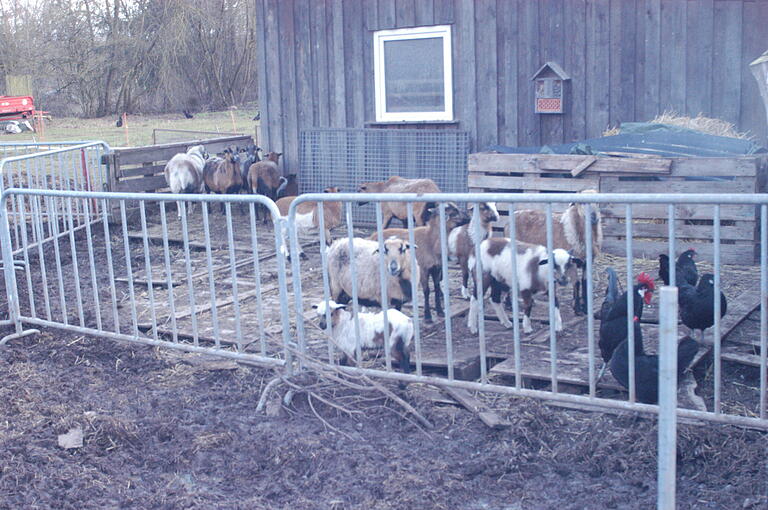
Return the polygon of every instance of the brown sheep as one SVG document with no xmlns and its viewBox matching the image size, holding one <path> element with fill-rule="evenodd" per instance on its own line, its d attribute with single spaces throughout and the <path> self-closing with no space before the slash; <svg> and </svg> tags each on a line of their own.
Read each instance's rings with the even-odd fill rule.
<svg viewBox="0 0 768 510">
<path fill-rule="evenodd" d="M 430 179 L 408 179 L 398 176 L 392 176 L 387 181 L 377 182 L 369 182 L 361 184 L 358 189 L 358 193 L 440 193 L 441 191 L 434 181 Z M 392 220 L 397 217 L 407 228 L 407 204 L 403 202 L 382 202 L 383 228 L 389 228 Z M 424 216 L 426 202 L 413 202 L 413 209 L 415 226 L 424 226 L 428 220 Z M 368 202 L 362 202 L 358 205 L 363 205 Z"/>
<path fill-rule="evenodd" d="M 235 194 L 239 193 L 243 186 L 242 178 L 239 163 L 240 156 L 237 152 L 226 149 L 224 152 L 224 159 L 215 157 L 208 160 L 203 171 L 203 179 L 207 193 L 230 194 Z M 224 212 L 224 201 L 221 204 L 221 211 Z M 243 212 L 243 205 L 240 203 L 240 211 Z"/>
<path fill-rule="evenodd" d="M 425 212 L 428 225 L 414 228 L 414 241 L 417 247 L 416 258 L 420 271 L 420 282 L 424 296 L 424 317 L 426 322 L 431 322 L 432 318 L 429 301 L 429 279 L 431 275 L 435 291 L 435 310 L 438 316 L 444 316 L 442 304 L 443 293 L 440 280 L 442 272 L 440 217 L 436 203 L 428 203 Z M 469 217 L 466 212 L 460 209 L 453 203 L 447 203 L 445 208 L 446 222 L 446 231 L 448 232 L 469 222 Z M 405 241 L 409 241 L 409 234 L 407 229 L 391 228 L 383 231 L 384 240 L 395 237 Z M 375 232 L 369 239 L 377 240 L 379 235 Z"/>
<path fill-rule="evenodd" d="M 302 202 L 297 207 L 295 218 L 295 226 L 299 235 L 308 231 L 314 231 L 319 229 L 319 215 L 317 202 Z M 325 230 L 326 245 L 330 245 L 332 241 L 330 230 L 334 229 L 342 224 L 342 206 L 341 202 L 323 202 L 323 215 Z M 295 196 L 286 196 L 277 200 L 276 204 L 282 217 L 288 216 L 290 206 L 297 197 Z M 324 193 L 340 193 L 339 187 L 329 187 L 324 189 Z M 303 250 L 299 254 L 303 259 L 305 256 Z M 287 242 L 287 232 L 284 232 L 284 238 Z"/>
<path fill-rule="evenodd" d="M 266 158 L 251 165 L 248 172 L 248 188 L 251 193 L 264 195 L 274 201 L 288 182 L 286 178 L 282 176 L 278 166 L 279 158 L 283 153 L 270 152 Z M 268 214 L 265 208 L 264 213 L 264 222 L 268 222 Z M 259 217 L 259 210 L 262 208 L 257 206 L 256 211 L 257 220 Z"/>
</svg>

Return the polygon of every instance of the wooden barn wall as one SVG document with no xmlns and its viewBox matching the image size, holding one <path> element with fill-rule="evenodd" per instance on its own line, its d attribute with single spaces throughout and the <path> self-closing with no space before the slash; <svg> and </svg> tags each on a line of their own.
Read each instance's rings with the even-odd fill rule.
<svg viewBox="0 0 768 510">
<path fill-rule="evenodd" d="M 768 1 L 762 0 L 257 0 L 257 56 L 263 64 L 259 76 L 259 95 L 262 108 L 261 147 L 283 152 L 286 173 L 297 170 L 299 130 L 311 127 L 363 127 L 376 120 L 374 111 L 372 30 L 451 23 L 453 30 L 454 99 L 456 123 L 437 127 L 469 130 L 473 151 L 495 144 L 516 146 L 554 144 L 598 136 L 604 129 L 622 122 L 647 120 L 666 110 L 723 118 L 766 143 L 766 119 L 755 81 L 747 64 L 768 48 L 764 35 L 768 24 Z M 572 77 L 568 111 L 563 115 L 534 115 L 531 75 L 548 60 L 559 62 Z"/>
</svg>

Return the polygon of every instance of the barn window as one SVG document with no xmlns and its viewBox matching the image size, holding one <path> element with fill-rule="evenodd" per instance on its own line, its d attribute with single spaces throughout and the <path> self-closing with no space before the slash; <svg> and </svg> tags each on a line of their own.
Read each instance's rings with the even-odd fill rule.
<svg viewBox="0 0 768 510">
<path fill-rule="evenodd" d="M 451 31 L 449 25 L 378 31 L 374 33 L 374 56 L 376 120 L 380 122 L 395 121 L 444 121 L 453 120 L 451 47 Z"/>
</svg>

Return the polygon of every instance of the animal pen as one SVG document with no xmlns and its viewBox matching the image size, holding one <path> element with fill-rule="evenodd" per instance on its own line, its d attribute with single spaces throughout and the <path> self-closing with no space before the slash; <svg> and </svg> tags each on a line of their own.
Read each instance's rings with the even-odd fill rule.
<svg viewBox="0 0 768 510">
<path fill-rule="evenodd" d="M 393 380 L 536 398 L 582 409 L 633 411 L 653 414 L 677 408 L 660 427 L 660 462 L 674 459 L 674 418 L 681 418 L 768 429 L 766 409 L 768 315 L 764 306 L 768 292 L 768 195 L 757 193 L 726 194 L 601 192 L 597 194 L 557 193 L 515 193 L 492 191 L 436 194 L 305 194 L 295 200 L 286 219 L 280 216 L 274 203 L 261 196 L 180 195 L 106 191 L 101 186 L 112 181 L 100 159 L 101 143 L 75 145 L 5 158 L 0 164 L 4 189 L 0 206 L 0 236 L 8 314 L 0 324 L 14 328 L 0 344 L 44 327 L 225 357 L 283 368 L 290 373 L 314 364 L 338 365 L 339 347 L 313 322 L 311 305 L 330 298 L 322 213 L 318 239 L 303 239 L 292 226 L 299 203 L 341 201 L 347 225 L 333 235 L 346 241 L 381 231 L 382 202 L 433 202 L 438 205 L 441 245 L 442 286 L 445 290 L 445 317 L 428 324 L 423 319 L 420 292 L 412 281 L 413 302 L 402 309 L 414 321 L 413 374 L 393 369 L 386 332 L 382 357 L 366 358 L 358 347 L 351 366 L 338 366 L 339 370 Z M 571 315 L 569 296 L 561 296 L 564 329 L 556 333 L 552 319 L 555 292 L 534 310 L 534 333 L 521 333 L 517 300 L 512 298 L 513 330 L 506 330 L 490 316 L 480 321 L 478 335 L 470 334 L 463 317 L 468 305 L 460 298 L 457 267 L 448 260 L 445 209 L 447 203 L 470 204 L 492 201 L 508 213 L 527 207 L 541 207 L 550 212 L 574 202 L 616 213 L 616 226 L 605 229 L 615 240 L 600 259 L 587 252 L 587 316 Z M 725 318 L 716 313 L 711 344 L 701 345 L 695 363 L 712 351 L 714 375 L 711 388 L 698 387 L 707 397 L 698 396 L 690 373 L 682 380 L 679 399 L 669 388 L 675 389 L 676 301 L 671 290 L 660 293 L 668 306 L 653 306 L 643 318 L 648 351 L 661 352 L 662 388 L 660 406 L 637 403 L 632 381 L 628 394 L 608 377 L 597 380 L 595 311 L 604 292 L 603 269 L 607 263 L 622 267 L 624 285 L 630 289 L 637 271 L 655 272 L 655 262 L 642 257 L 668 253 L 673 261 L 694 231 L 710 241 L 711 251 L 700 250 L 715 276 L 715 296 L 721 289 L 732 299 Z M 760 367 L 759 390 L 755 402 L 737 403 L 723 398 L 723 391 L 735 382 L 723 379 L 722 360 L 732 360 Z M 761 332 L 759 339 L 730 339 L 728 333 L 759 307 Z M 741 211 L 738 221 L 750 223 L 752 234 L 733 252 L 722 242 L 731 236 L 730 211 Z M 766 159 L 760 159 L 740 176 L 752 178 L 761 192 Z M 375 230 L 354 218 L 362 202 L 372 202 Z M 308 259 L 287 261 L 281 249 L 288 242 L 294 254 L 301 243 Z M 384 250 L 379 250 L 378 267 L 353 267 L 350 271 L 376 272 L 384 282 Z M 272 221 L 262 224 L 256 221 L 255 206 L 265 205 Z M 645 211 L 652 211 L 658 223 L 639 222 Z M 181 200 L 181 218 L 168 212 Z M 552 218 L 546 223 L 551 254 Z M 287 222 L 288 239 L 282 239 L 282 223 Z M 415 265 L 413 241 L 407 255 Z M 604 164 L 599 157 L 591 164 L 598 170 Z M 688 225 L 689 214 L 703 223 Z M 411 241 L 415 222 L 407 222 Z M 556 289 L 551 270 L 548 287 Z M 480 300 L 480 317 L 486 317 Z"/>
</svg>

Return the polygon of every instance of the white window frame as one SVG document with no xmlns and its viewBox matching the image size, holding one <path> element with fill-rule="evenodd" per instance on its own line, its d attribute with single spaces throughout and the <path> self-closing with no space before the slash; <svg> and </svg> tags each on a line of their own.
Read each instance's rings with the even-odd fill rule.
<svg viewBox="0 0 768 510">
<path fill-rule="evenodd" d="M 439 25 L 390 30 L 383 30 L 374 32 L 374 69 L 376 118 L 376 122 L 407 121 L 453 121 L 453 100 L 451 32 L 451 25 Z M 443 41 L 444 96 L 445 100 L 445 111 L 405 112 L 386 112 L 386 93 L 384 43 L 388 41 L 432 38 L 441 37 Z"/>
</svg>

